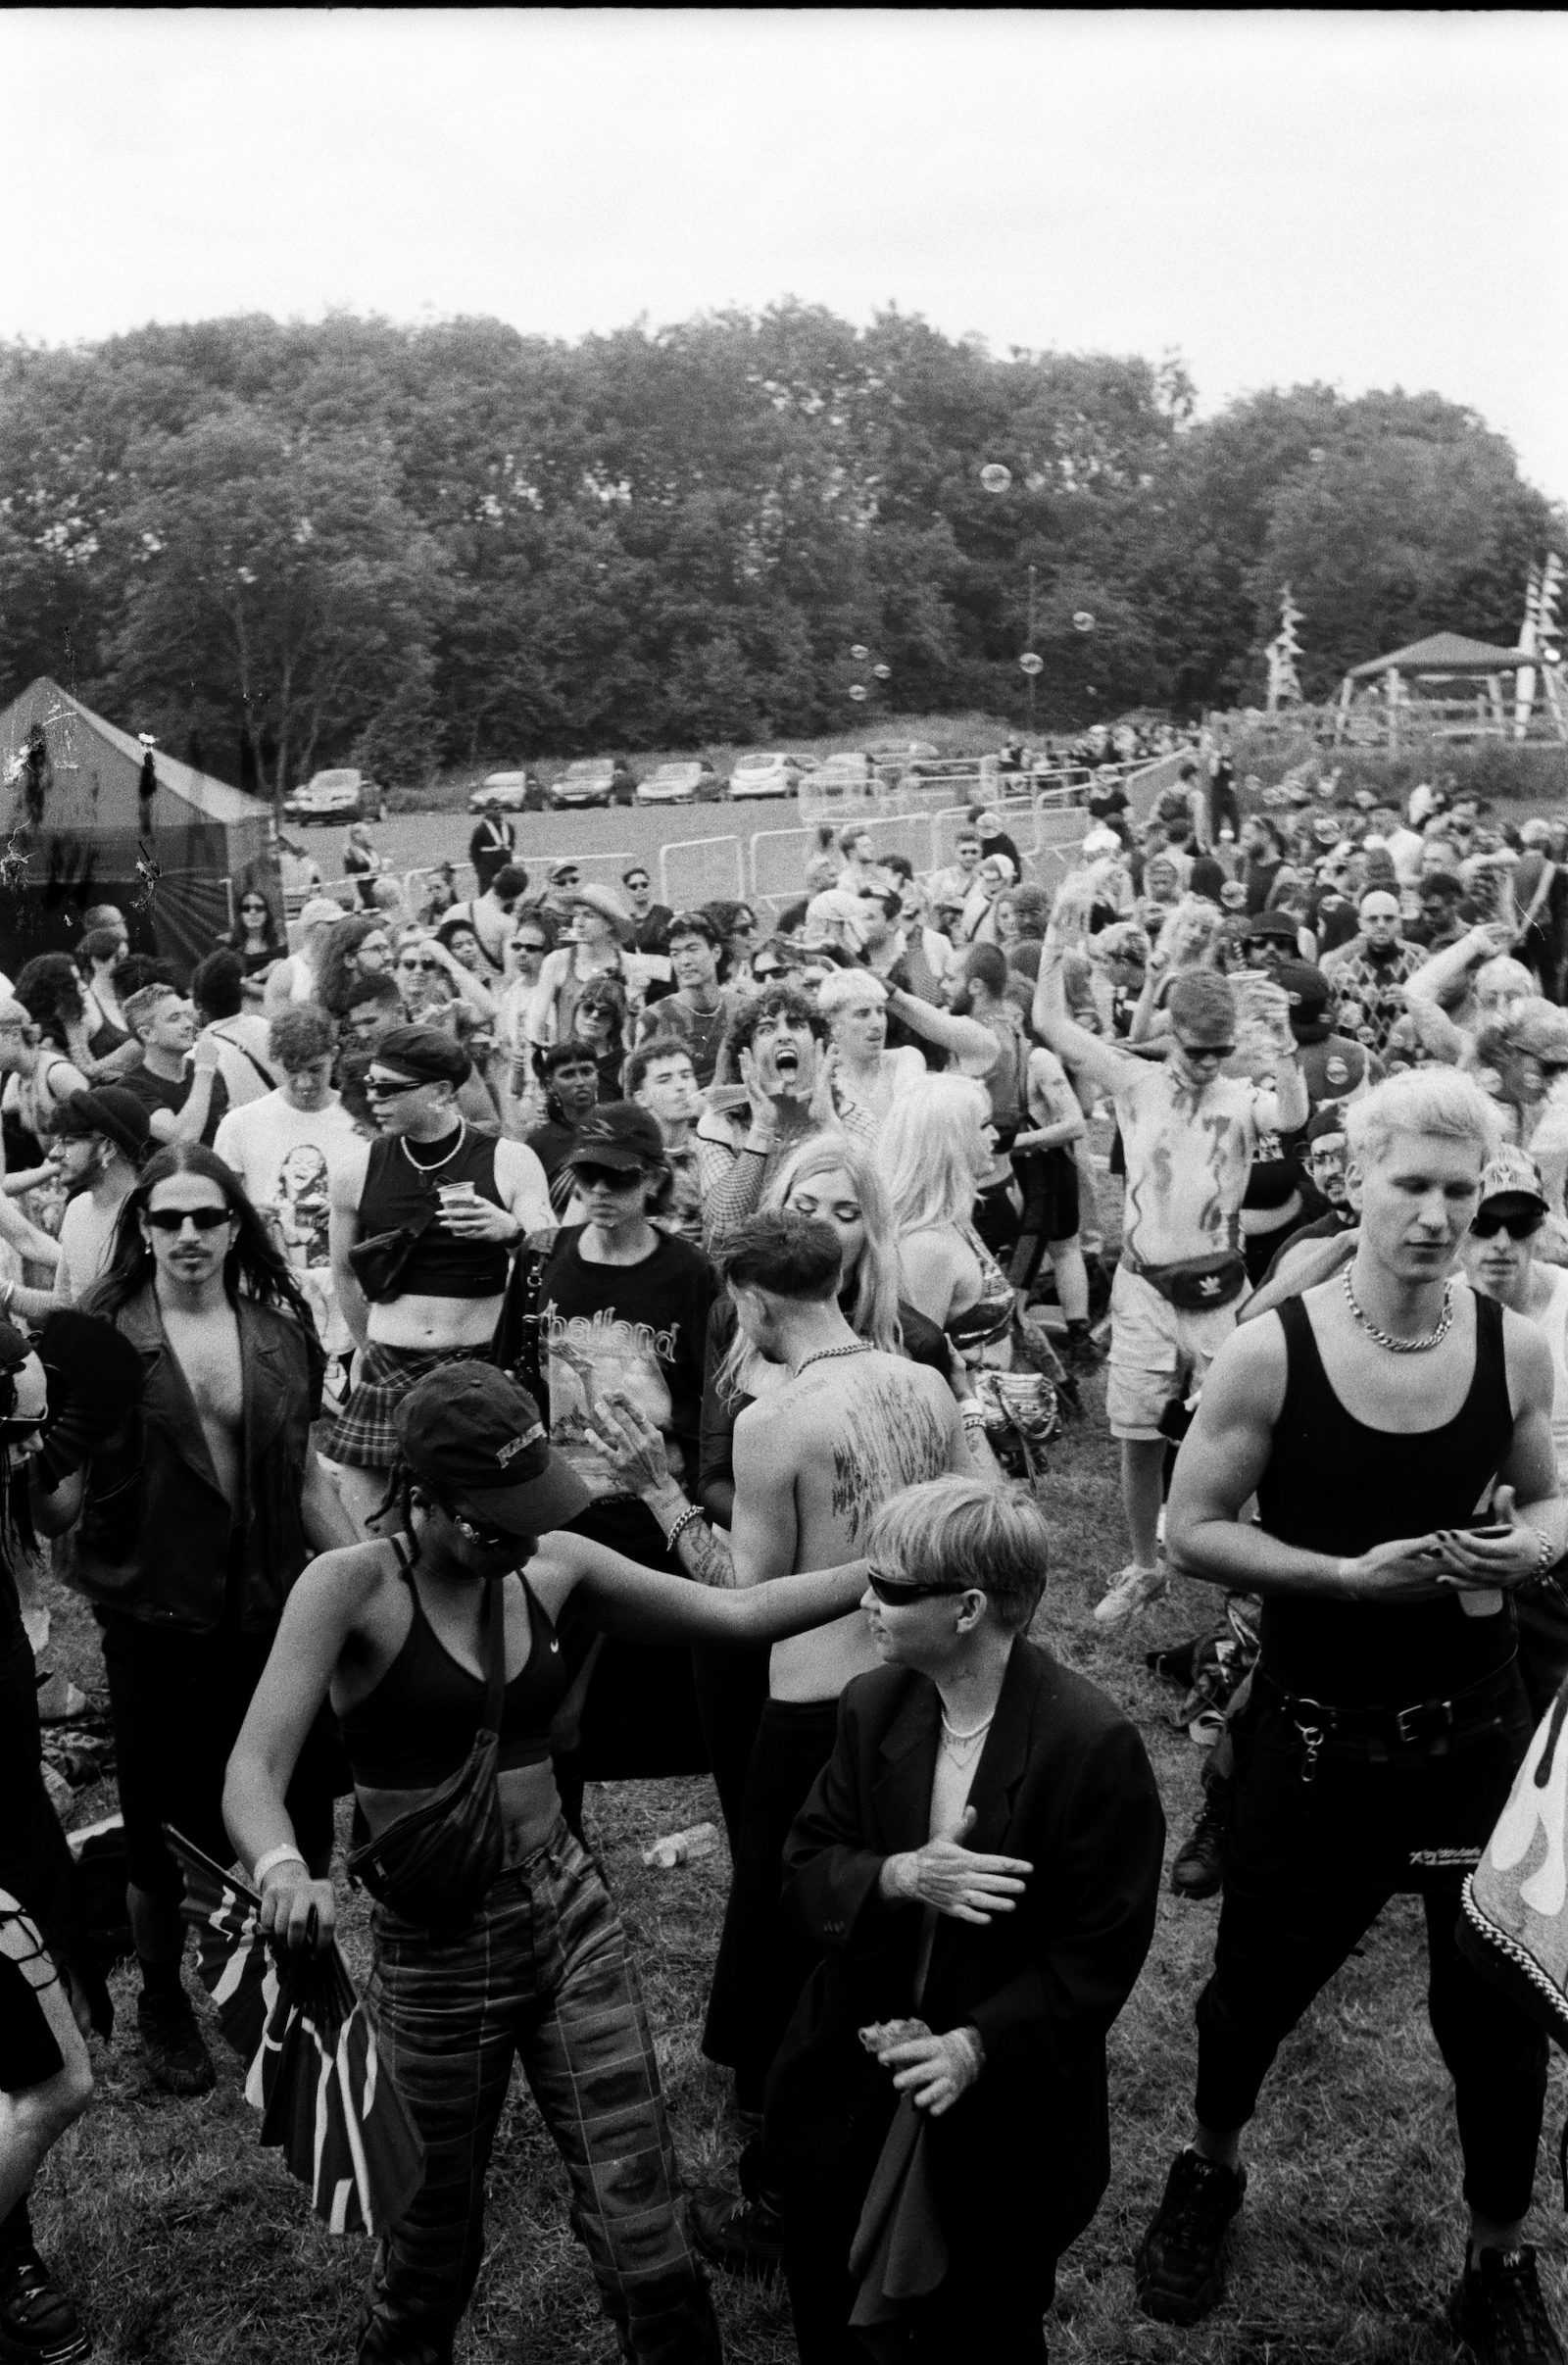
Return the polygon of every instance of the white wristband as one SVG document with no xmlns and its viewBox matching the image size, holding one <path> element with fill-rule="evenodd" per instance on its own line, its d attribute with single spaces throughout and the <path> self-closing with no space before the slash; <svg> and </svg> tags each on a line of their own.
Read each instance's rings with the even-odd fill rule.
<svg viewBox="0 0 1568 2365">
<path fill-rule="evenodd" d="M 284 1861 L 298 1862 L 308 1870 L 307 1861 L 295 1844 L 286 1844 L 269 1850 L 255 1862 L 252 1873 L 253 1882 L 259 1889 L 269 1872 Z"/>
</svg>

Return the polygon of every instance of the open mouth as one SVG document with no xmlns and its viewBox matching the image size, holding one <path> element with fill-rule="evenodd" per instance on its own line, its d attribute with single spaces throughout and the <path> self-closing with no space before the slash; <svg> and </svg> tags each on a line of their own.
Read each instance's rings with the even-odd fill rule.
<svg viewBox="0 0 1568 2365">
<path fill-rule="evenodd" d="M 781 1043 L 774 1049 L 774 1067 L 781 1077 L 798 1075 L 800 1066 L 800 1056 L 797 1048 L 791 1043 Z"/>
</svg>

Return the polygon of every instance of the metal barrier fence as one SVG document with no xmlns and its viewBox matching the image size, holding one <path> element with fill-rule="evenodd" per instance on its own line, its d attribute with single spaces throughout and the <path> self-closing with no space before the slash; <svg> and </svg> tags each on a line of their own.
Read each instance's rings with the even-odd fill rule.
<svg viewBox="0 0 1568 2365">
<path fill-rule="evenodd" d="M 660 899 L 674 911 L 687 910 L 713 900 L 745 900 L 748 893 L 743 844 L 739 835 L 723 835 L 692 841 L 675 842 L 662 847 L 659 858 Z"/>
<path fill-rule="evenodd" d="M 750 892 L 754 902 L 765 904 L 775 912 L 780 906 L 799 899 L 804 891 L 804 873 L 815 841 L 815 830 L 800 827 L 757 832 L 749 840 Z"/>
</svg>

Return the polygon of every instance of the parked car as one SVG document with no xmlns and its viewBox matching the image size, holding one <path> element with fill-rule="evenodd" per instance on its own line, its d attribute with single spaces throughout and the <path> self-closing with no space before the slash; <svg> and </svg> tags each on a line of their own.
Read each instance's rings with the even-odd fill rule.
<svg viewBox="0 0 1568 2365">
<path fill-rule="evenodd" d="M 495 812 L 545 811 L 545 793 L 535 774 L 522 770 L 492 772 L 469 796 L 469 811 L 476 814 Z"/>
<path fill-rule="evenodd" d="M 637 804 L 715 802 L 722 796 L 724 784 L 710 761 L 705 758 L 696 760 L 666 761 L 655 766 L 636 786 Z"/>
<path fill-rule="evenodd" d="M 825 758 L 809 777 L 812 796 L 827 798 L 863 795 L 874 785 L 875 775 L 870 758 L 862 751 L 842 751 Z"/>
<path fill-rule="evenodd" d="M 616 767 L 610 758 L 584 758 L 572 762 L 547 791 L 551 805 L 558 810 L 592 806 L 610 807 L 614 793 Z"/>
<path fill-rule="evenodd" d="M 775 752 L 749 752 L 735 759 L 728 787 L 731 799 L 760 799 L 786 798 L 796 793 L 802 774 L 802 766 L 797 759 Z"/>
<path fill-rule="evenodd" d="M 284 815 L 301 823 L 386 819 L 385 791 L 356 768 L 331 768 L 315 773 L 307 784 L 285 798 L 282 809 Z"/>
</svg>

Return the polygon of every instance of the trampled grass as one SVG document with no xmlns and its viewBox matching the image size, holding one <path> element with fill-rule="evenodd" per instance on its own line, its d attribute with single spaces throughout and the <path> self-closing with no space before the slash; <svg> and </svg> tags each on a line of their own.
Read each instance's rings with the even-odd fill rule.
<svg viewBox="0 0 1568 2365">
<path fill-rule="evenodd" d="M 1129 2259 L 1186 2128 L 1196 2055 L 1192 2007 L 1207 1970 L 1218 1901 L 1194 1906 L 1164 1896 L 1150 1962 L 1111 2038 L 1113 2180 L 1095 2223 L 1062 2263 L 1050 2339 L 1054 2359 L 1105 2365 L 1434 2365 L 1450 2354 L 1441 2315 L 1464 2238 L 1451 2094 L 1426 2021 L 1423 1932 L 1417 1900 L 1396 1900 L 1282 2052 L 1249 2143 L 1250 2189 L 1225 2303 L 1188 2333 L 1150 2323 L 1136 2309 Z M 212 2030 L 220 2088 L 197 2103 L 171 2101 L 149 2086 L 135 2048 L 133 1982 L 117 1984 L 122 2025 L 113 2048 L 94 2047 L 100 2089 L 89 2113 L 51 2158 L 38 2185 L 34 2216 L 45 2247 L 90 2311 L 101 2365 L 336 2365 L 349 2358 L 367 2245 L 328 2238 L 271 2154 L 260 2151 L 236 2064 Z M 685 2178 L 694 2187 L 720 2175 L 735 2149 L 723 2079 L 698 2051 L 703 2005 L 728 1871 L 724 1854 L 667 1873 L 645 1871 L 639 1851 L 655 1836 L 717 1813 L 710 1785 L 690 1780 L 591 1790 L 590 1806 L 645 1984 Z M 1193 1631 L 1211 1614 L 1212 1596 L 1192 1587 L 1122 1633 L 1104 1636 L 1089 1616 L 1104 1578 L 1124 1558 L 1113 1454 L 1092 1382 L 1089 1413 L 1055 1448 L 1051 1481 L 1057 1549 L 1038 1636 L 1099 1683 L 1139 1722 L 1158 1773 L 1175 1849 L 1197 1806 L 1200 1752 L 1164 1721 L 1176 1696 L 1145 1668 L 1144 1651 Z M 491 2172 L 486 2263 L 458 2353 L 464 2365 L 608 2365 L 616 2348 L 567 2223 L 565 2182 L 519 2079 L 501 2129 Z M 729 2357 L 740 2365 L 787 2365 L 795 2353 L 782 2291 L 714 2278 Z M 1549 2152 L 1568 2104 L 1568 2080 L 1554 2058 L 1533 2237 L 1544 2245 L 1545 2289 L 1568 2320 L 1568 2248 Z M 57 1594 L 57 1660 L 83 1681 L 97 1675 L 95 1629 Z M 347 1929 L 350 1959 L 364 1963 L 364 1915 L 353 1899 Z M 95 1793 L 77 1806 L 83 1821 L 108 1802 Z"/>
</svg>

